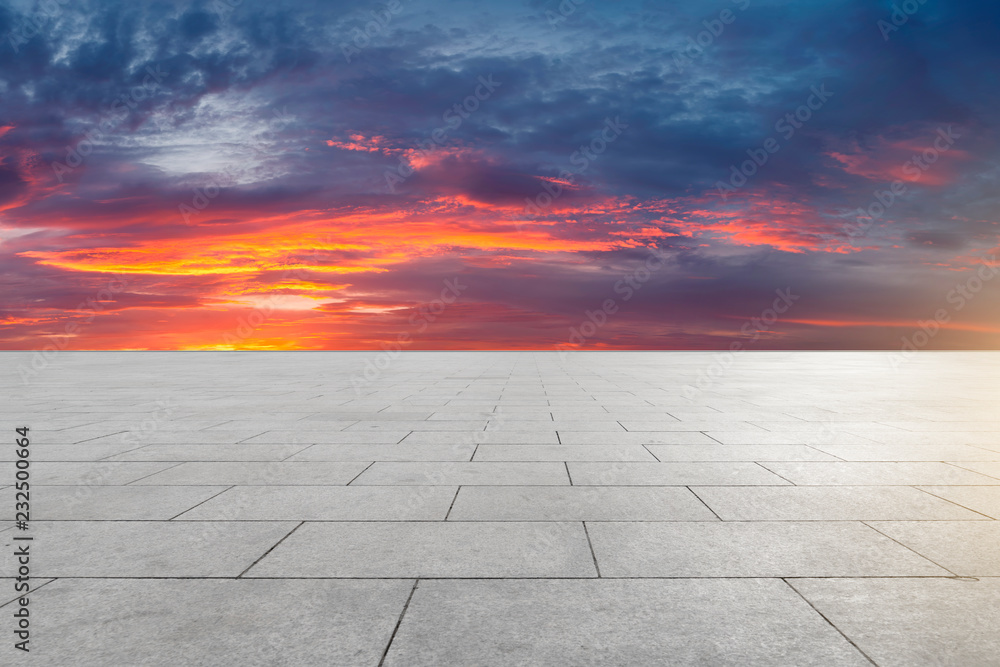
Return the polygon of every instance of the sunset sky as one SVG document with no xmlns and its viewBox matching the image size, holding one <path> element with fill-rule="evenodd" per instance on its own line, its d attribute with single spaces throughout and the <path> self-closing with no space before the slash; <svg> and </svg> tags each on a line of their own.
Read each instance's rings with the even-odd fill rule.
<svg viewBox="0 0 1000 667">
<path fill-rule="evenodd" d="M 993 2 L 909 2 L 717 0 L 395 0 L 389 2 L 210 0 L 205 2 L 56 0 L 41 4 L 3 0 L 0 9 L 0 349 L 137 349 L 550 349 L 557 344 L 582 349 L 825 348 L 1000 348 L 1000 160 L 1000 5 Z"/>
</svg>

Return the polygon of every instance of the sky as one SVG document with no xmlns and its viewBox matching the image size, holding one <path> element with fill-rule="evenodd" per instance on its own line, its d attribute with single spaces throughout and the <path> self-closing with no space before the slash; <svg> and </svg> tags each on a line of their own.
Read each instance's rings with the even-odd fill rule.
<svg viewBox="0 0 1000 667">
<path fill-rule="evenodd" d="M 0 349 L 564 349 L 997 349 L 1000 345 L 998 162 L 1000 4 L 974 1 L 590 0 L 194 1 L 2 0 L 0 18 Z"/>
</svg>

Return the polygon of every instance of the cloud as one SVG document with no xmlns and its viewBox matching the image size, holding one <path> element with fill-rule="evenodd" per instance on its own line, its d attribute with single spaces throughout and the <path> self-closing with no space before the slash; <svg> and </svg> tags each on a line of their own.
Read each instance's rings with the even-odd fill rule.
<svg viewBox="0 0 1000 667">
<path fill-rule="evenodd" d="M 4 315 L 0 347 L 31 347 L 80 315 L 74 307 L 117 274 L 129 283 L 73 340 L 77 346 L 218 347 L 240 320 L 273 296 L 287 297 L 241 345 L 266 348 L 374 347 L 397 336 L 449 278 L 462 277 L 471 287 L 412 344 L 418 347 L 524 347 L 557 345 L 600 299 L 623 297 L 613 289 L 655 248 L 671 258 L 587 344 L 597 347 L 721 347 L 786 285 L 803 290 L 794 317 L 756 340 L 758 346 L 898 346 L 896 323 L 925 318 L 953 281 L 996 245 L 997 109 L 1000 91 L 981 73 L 1000 63 L 995 47 L 1000 8 L 983 2 L 929 6 L 885 43 L 875 24 L 886 8 L 855 0 L 794 4 L 755 1 L 682 68 L 675 58 L 720 10 L 719 4 L 630 1 L 580 4 L 564 21 L 549 21 L 555 3 L 439 2 L 412 0 L 360 41 L 380 5 L 318 1 L 221 3 L 181 0 L 152 4 L 83 0 L 65 5 L 14 51 L 7 39 L 0 79 L 0 279 L 20 301 Z M 985 290 L 937 345 L 996 345 L 995 297 Z M 843 232 L 896 179 L 907 185 L 860 239 Z M 772 137 L 781 146 L 724 198 L 719 188 Z M 776 128 L 808 100 L 817 85 L 833 95 L 789 136 Z M 0 7 L 0 35 L 19 34 L 27 15 Z M 612 142 L 600 138 L 609 118 L 628 125 Z M 934 149 L 943 127 L 961 135 L 947 150 Z M 364 43 L 348 63 L 342 45 Z M 580 154 L 598 144 L 603 150 L 582 162 Z M 487 96 L 482 79 L 500 83 Z"/>
</svg>

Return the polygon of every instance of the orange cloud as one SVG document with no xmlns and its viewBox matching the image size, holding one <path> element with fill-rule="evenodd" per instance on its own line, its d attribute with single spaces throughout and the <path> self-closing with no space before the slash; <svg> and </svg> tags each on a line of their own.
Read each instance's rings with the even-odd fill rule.
<svg viewBox="0 0 1000 667">
<path fill-rule="evenodd" d="M 970 153 L 956 147 L 964 131 L 947 130 L 951 125 L 944 128 L 931 128 L 923 127 L 907 138 L 901 139 L 876 138 L 869 147 L 862 148 L 857 141 L 842 150 L 831 150 L 826 155 L 834 160 L 844 172 L 878 182 L 900 181 L 935 186 L 949 185 L 957 177 L 957 167 L 960 162 L 969 159 Z"/>
</svg>

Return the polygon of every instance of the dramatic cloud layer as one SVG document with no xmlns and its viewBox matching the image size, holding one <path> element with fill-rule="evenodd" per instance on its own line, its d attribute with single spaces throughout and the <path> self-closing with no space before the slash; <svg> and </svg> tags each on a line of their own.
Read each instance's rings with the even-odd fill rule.
<svg viewBox="0 0 1000 667">
<path fill-rule="evenodd" d="M 53 0 L 0 5 L 0 348 L 94 349 L 615 348 L 821 348 L 996 348 L 1000 342 L 998 139 L 1000 6 L 990 3 L 721 0 L 514 0 L 396 0 L 377 2 L 224 0 L 143 2 Z"/>
</svg>

